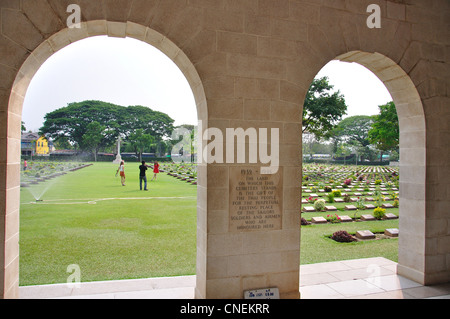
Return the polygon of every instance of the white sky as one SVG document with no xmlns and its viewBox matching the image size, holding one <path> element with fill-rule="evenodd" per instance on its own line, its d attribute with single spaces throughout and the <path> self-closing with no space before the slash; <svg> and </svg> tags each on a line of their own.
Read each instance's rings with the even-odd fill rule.
<svg viewBox="0 0 450 319">
<path fill-rule="evenodd" d="M 147 106 L 154 110 L 166 113 L 175 120 L 175 125 L 188 124 L 197 124 L 196 106 L 192 91 L 186 79 L 180 70 L 169 58 L 156 48 L 141 41 L 130 38 L 111 38 L 103 36 L 88 38 L 74 43 L 57 52 L 48 59 L 37 72 L 30 84 L 24 101 L 23 118 L 27 130 L 36 130 L 41 127 L 46 113 L 65 106 L 69 103 L 87 100 L 99 100 L 123 106 L 138 105 Z"/>
<path fill-rule="evenodd" d="M 157 49 L 141 41 L 130 38 L 111 38 L 102 36 L 84 39 L 68 46 L 57 52 L 47 60 L 32 79 L 25 98 L 23 113 L 23 120 L 27 129 L 37 131 L 42 125 L 46 113 L 65 106 L 69 103 L 87 100 L 100 100 L 124 106 L 141 105 L 166 113 L 175 120 L 175 125 L 188 124 L 198 124 L 194 97 L 187 81 L 176 65 L 166 56 Z M 321 70 L 316 77 L 328 76 L 331 83 L 344 94 L 348 107 L 348 116 L 362 114 L 369 115 L 378 114 L 378 105 L 387 103 L 392 100 L 387 90 L 379 79 L 367 69 L 359 65 L 332 61 Z"/>
<path fill-rule="evenodd" d="M 369 70 L 360 64 L 354 63 L 349 63 L 337 61 L 331 61 L 317 74 L 316 78 L 326 76 L 329 78 L 329 83 L 334 86 L 334 90 L 339 90 L 345 97 L 346 102 L 348 106 L 347 113 L 345 117 L 357 115 L 374 115 L 379 114 L 379 110 L 378 106 L 392 101 L 392 97 L 383 83 Z"/>
</svg>

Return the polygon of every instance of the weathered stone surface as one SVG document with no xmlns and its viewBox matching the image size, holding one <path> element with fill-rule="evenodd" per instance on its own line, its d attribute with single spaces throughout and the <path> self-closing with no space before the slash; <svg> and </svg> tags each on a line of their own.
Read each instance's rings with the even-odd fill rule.
<svg viewBox="0 0 450 319">
<path fill-rule="evenodd" d="M 398 219 L 399 217 L 397 215 L 390 213 L 386 213 L 384 217 L 386 219 Z"/>
<path fill-rule="evenodd" d="M 399 235 L 399 230 L 395 228 L 393 229 L 386 229 L 384 233 L 386 236 L 393 237 L 398 237 Z"/>
<path fill-rule="evenodd" d="M 345 210 L 357 210 L 357 208 L 353 205 L 346 205 L 345 208 Z"/>
<path fill-rule="evenodd" d="M 342 216 L 338 216 L 340 217 L 340 221 L 343 222 L 352 222 L 353 220 L 352 218 L 346 215 Z"/>
<path fill-rule="evenodd" d="M 371 231 L 367 230 L 361 230 L 363 231 L 358 231 L 356 232 L 356 236 L 357 238 L 365 240 L 370 239 L 375 239 L 376 236 Z"/>
<path fill-rule="evenodd" d="M 163 0 L 76 0 L 82 10 L 82 30 L 68 33 L 65 24 L 67 0 L 2 0 L 1 5 L 1 26 L 0 57 L 1 65 L 0 145 L 4 146 L 0 155 L 0 214 L 5 221 L 19 205 L 19 197 L 14 195 L 20 185 L 17 143 L 6 143 L 7 138 L 20 139 L 21 103 L 17 103 L 17 94 L 25 97 L 27 87 L 38 67 L 54 52 L 78 40 L 94 35 L 133 36 L 155 46 L 176 62 L 186 76 L 195 96 L 199 118 L 210 127 L 263 127 L 280 129 L 280 168 L 301 167 L 301 138 L 292 131 L 301 132 L 301 106 L 312 80 L 323 66 L 333 59 L 361 64 L 375 73 L 385 84 L 395 102 L 400 124 L 400 142 L 402 201 L 400 209 L 406 219 L 400 219 L 403 237 L 399 245 L 398 273 L 424 283 L 430 284 L 448 281 L 450 270 L 447 261 L 449 252 L 447 224 L 450 202 L 448 174 L 450 166 L 448 97 L 450 90 L 448 75 L 450 57 L 448 29 L 449 5 L 447 0 L 434 0 L 432 6 L 425 1 L 380 1 L 382 12 L 382 29 L 368 29 L 366 22 L 368 1 L 354 0 L 317 1 L 263 0 Z M 272 232 L 229 232 L 229 214 L 228 172 L 236 164 L 209 163 L 199 168 L 198 233 L 201 240 L 197 241 L 198 260 L 196 298 L 242 298 L 242 292 L 272 284 L 280 289 L 280 298 L 299 298 L 298 288 L 299 186 L 284 174 L 282 204 L 282 227 Z M 0 230 L 1 245 L 6 253 L 0 255 L 0 297 L 18 297 L 18 225 L 7 222 Z M 225 172 L 225 178 L 219 179 L 212 172 L 217 166 Z M 11 104 L 6 97 L 15 92 Z M 408 216 L 414 219 L 415 223 L 407 222 Z"/>
<path fill-rule="evenodd" d="M 311 220 L 312 223 L 316 224 L 320 224 L 327 223 L 327 220 L 323 217 L 312 217 Z"/>
<path fill-rule="evenodd" d="M 325 206 L 325 211 L 337 211 L 337 208 L 334 206 Z"/>
<path fill-rule="evenodd" d="M 369 214 L 365 214 L 361 215 L 361 220 L 366 221 L 372 221 L 376 220 L 375 217 Z"/>
</svg>

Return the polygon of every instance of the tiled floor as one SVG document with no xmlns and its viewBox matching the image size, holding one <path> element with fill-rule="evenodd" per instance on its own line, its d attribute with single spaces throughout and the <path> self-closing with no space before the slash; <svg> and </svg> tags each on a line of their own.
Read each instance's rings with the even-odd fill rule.
<svg viewBox="0 0 450 319">
<path fill-rule="evenodd" d="M 344 299 L 346 298 L 393 299 L 436 298 L 443 298 L 450 299 L 450 283 L 442 285 L 426 287 L 396 274 L 397 264 L 389 260 L 381 258 L 372 258 L 333 262 L 301 266 L 300 271 L 300 290 L 302 299 Z"/>
<path fill-rule="evenodd" d="M 396 263 L 381 257 L 377 258 L 361 259 L 300 266 L 300 290 L 302 299 L 334 299 L 357 298 L 407 299 L 426 298 L 441 298 L 450 299 L 450 283 L 441 285 L 425 287 L 417 283 L 400 276 L 396 275 Z M 195 276 L 185 276 L 183 277 L 157 278 L 87 283 L 81 283 L 79 287 L 70 287 L 66 284 L 39 286 L 19 287 L 20 299 L 68 298 L 73 299 L 194 299 Z"/>
</svg>

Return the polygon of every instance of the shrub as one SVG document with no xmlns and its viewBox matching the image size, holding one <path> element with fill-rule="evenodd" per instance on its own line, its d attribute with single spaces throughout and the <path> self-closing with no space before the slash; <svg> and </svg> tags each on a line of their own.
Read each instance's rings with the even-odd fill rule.
<svg viewBox="0 0 450 319">
<path fill-rule="evenodd" d="M 356 240 L 353 236 L 352 236 L 346 231 L 341 231 L 334 232 L 331 238 L 336 241 L 339 242 L 352 242 Z"/>
<path fill-rule="evenodd" d="M 375 208 L 373 212 L 373 216 L 378 220 L 384 219 L 385 215 L 386 210 L 380 207 L 376 207 L 378 208 Z"/>
<path fill-rule="evenodd" d="M 348 186 L 349 185 L 352 183 L 352 179 L 349 178 L 345 180 L 344 183 L 344 184 Z"/>
<path fill-rule="evenodd" d="M 335 196 L 333 197 L 341 197 L 341 191 L 339 190 L 335 190 L 331 193 Z"/>
<path fill-rule="evenodd" d="M 330 203 L 334 203 L 334 195 L 333 193 L 329 193 L 327 196 L 327 202 Z"/>
<path fill-rule="evenodd" d="M 393 204 L 394 207 L 397 208 L 399 207 L 399 201 L 397 200 L 395 200 Z"/>
<path fill-rule="evenodd" d="M 339 223 L 341 222 L 341 218 L 336 214 L 334 215 L 327 215 L 327 220 L 331 223 Z"/>
<path fill-rule="evenodd" d="M 383 182 L 381 180 L 375 180 L 375 185 L 379 185 Z"/>
<path fill-rule="evenodd" d="M 345 195 L 343 199 L 345 201 L 343 202 L 349 203 L 351 200 L 350 195 L 346 194 L 348 195 Z"/>
<path fill-rule="evenodd" d="M 315 201 L 314 205 L 314 209 L 317 211 L 323 211 L 325 208 L 325 200 L 321 199 L 319 199 Z"/>
<path fill-rule="evenodd" d="M 329 186 L 325 186 L 324 189 L 324 191 L 328 193 L 332 192 L 332 188 Z"/>
<path fill-rule="evenodd" d="M 309 222 L 304 218 L 302 216 L 301 221 L 301 225 L 306 226 L 311 224 L 311 222 Z"/>
</svg>

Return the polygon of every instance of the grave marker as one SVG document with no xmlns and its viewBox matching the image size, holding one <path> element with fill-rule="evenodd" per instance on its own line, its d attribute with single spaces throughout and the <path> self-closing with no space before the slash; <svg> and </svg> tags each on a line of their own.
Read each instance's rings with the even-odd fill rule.
<svg viewBox="0 0 450 319">
<path fill-rule="evenodd" d="M 399 235 L 399 230 L 395 228 L 391 229 L 386 229 L 384 233 L 386 236 L 393 237 L 398 237 Z"/>
<path fill-rule="evenodd" d="M 356 233 L 356 237 L 360 239 L 366 240 L 367 239 L 375 239 L 375 236 L 371 231 L 367 230 L 363 230 L 361 231 L 357 231 Z"/>
<path fill-rule="evenodd" d="M 398 216 L 394 214 L 390 213 L 386 213 L 385 216 L 386 219 L 398 219 Z"/>
<path fill-rule="evenodd" d="M 312 217 L 311 220 L 312 223 L 316 224 L 320 224 L 327 223 L 327 220 L 323 217 Z"/>
<path fill-rule="evenodd" d="M 375 217 L 369 214 L 363 214 L 365 215 L 361 215 L 361 220 L 366 221 L 372 221 L 376 220 Z"/>
<path fill-rule="evenodd" d="M 346 215 L 344 216 L 339 216 L 342 223 L 343 222 L 352 222 L 353 220 L 353 219 Z"/>
</svg>

